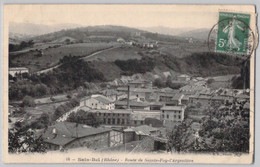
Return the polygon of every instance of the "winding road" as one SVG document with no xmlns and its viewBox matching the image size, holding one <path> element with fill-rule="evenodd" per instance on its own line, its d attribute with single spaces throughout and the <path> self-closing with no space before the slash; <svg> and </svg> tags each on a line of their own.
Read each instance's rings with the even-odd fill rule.
<svg viewBox="0 0 260 167">
<path fill-rule="evenodd" d="M 118 46 L 114 47 L 113 47 L 102 50 L 92 53 L 92 54 L 81 57 L 80 59 L 84 59 L 85 62 L 87 59 L 97 55 L 100 53 L 111 50 L 118 48 L 120 47 Z M 53 70 L 54 69 L 55 69 L 62 65 L 63 64 L 59 64 L 57 65 L 52 67 L 42 70 L 36 72 L 36 74 L 39 74 L 46 73 Z"/>
</svg>

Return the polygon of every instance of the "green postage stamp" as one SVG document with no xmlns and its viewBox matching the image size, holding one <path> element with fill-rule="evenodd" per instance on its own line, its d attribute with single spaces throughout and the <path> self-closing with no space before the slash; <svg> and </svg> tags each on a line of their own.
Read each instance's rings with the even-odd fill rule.
<svg viewBox="0 0 260 167">
<path fill-rule="evenodd" d="M 219 19 L 217 36 L 216 49 L 217 52 L 230 52 L 240 54 L 249 54 L 250 52 L 249 42 L 250 30 L 249 26 L 250 22 L 250 14 L 233 13 L 227 12 L 219 12 Z"/>
</svg>

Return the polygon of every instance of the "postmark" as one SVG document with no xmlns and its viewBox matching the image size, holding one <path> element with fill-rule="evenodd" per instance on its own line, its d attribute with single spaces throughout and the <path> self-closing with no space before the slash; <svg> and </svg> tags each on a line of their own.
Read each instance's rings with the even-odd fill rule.
<svg viewBox="0 0 260 167">
<path fill-rule="evenodd" d="M 219 12 L 218 17 L 218 23 L 213 26 L 208 36 L 208 47 L 210 51 L 239 55 L 243 55 L 243 58 L 248 58 L 251 54 L 254 49 L 255 45 L 254 33 L 253 32 L 250 28 L 250 21 L 251 17 L 250 14 L 239 13 L 225 12 Z"/>
</svg>

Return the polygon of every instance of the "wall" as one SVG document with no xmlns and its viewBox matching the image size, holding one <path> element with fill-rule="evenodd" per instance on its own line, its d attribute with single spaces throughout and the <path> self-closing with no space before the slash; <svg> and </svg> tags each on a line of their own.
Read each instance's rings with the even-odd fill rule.
<svg viewBox="0 0 260 167">
<path fill-rule="evenodd" d="M 124 132 L 124 143 L 128 143 L 134 141 L 134 136 L 135 132 L 134 131 L 132 132 Z"/>
<path fill-rule="evenodd" d="M 170 122 L 182 122 L 184 118 L 184 109 L 177 111 L 162 111 L 162 119 L 163 119 L 165 123 Z M 169 117 L 166 116 L 168 115 Z"/>
<path fill-rule="evenodd" d="M 103 124 L 112 125 L 129 125 L 130 123 L 130 114 L 126 113 L 99 113 L 101 114 L 97 116 L 102 120 Z M 115 122 L 113 124 L 113 118 Z"/>
<path fill-rule="evenodd" d="M 110 134 L 110 147 L 112 147 L 120 145 L 124 143 L 124 139 L 123 132 L 117 131 L 111 131 Z"/>
</svg>

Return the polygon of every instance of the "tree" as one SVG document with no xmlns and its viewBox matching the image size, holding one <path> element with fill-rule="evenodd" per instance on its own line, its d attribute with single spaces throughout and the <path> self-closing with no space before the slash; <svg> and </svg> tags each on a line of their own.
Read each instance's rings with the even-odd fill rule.
<svg viewBox="0 0 260 167">
<path fill-rule="evenodd" d="M 161 88 L 165 87 L 165 83 L 161 80 L 163 79 L 157 78 L 156 78 L 153 83 L 153 85 L 159 88 Z"/>
<path fill-rule="evenodd" d="M 34 122 L 32 123 L 30 127 L 34 128 L 35 129 L 41 129 L 46 128 L 51 124 L 51 120 L 49 115 L 46 113 L 42 113 L 40 117 Z"/>
<path fill-rule="evenodd" d="M 171 87 L 172 85 L 172 80 L 171 76 L 168 76 L 166 81 L 166 85 L 167 87 Z"/>
<path fill-rule="evenodd" d="M 30 96 L 25 96 L 23 99 L 22 106 L 34 107 L 35 106 L 35 102 L 33 98 Z"/>
<path fill-rule="evenodd" d="M 46 144 L 43 142 L 42 138 L 38 138 L 35 133 L 32 129 L 20 130 L 14 129 L 10 129 L 8 132 L 8 152 L 13 153 L 25 153 L 32 152 L 32 153 L 36 152 L 41 153 L 45 153 L 47 148 Z"/>
<path fill-rule="evenodd" d="M 172 151 L 181 152 L 185 152 L 191 149 L 195 141 L 195 138 L 192 138 L 193 134 L 193 132 L 190 127 L 190 124 L 189 124 L 184 121 L 185 122 L 183 122 L 175 127 L 174 128 L 172 131 L 167 134 L 169 141 L 169 149 L 170 147 Z"/>
<path fill-rule="evenodd" d="M 84 110 L 81 110 L 76 113 L 72 113 L 68 118 L 67 121 L 71 122 L 75 122 L 81 124 L 89 125 L 90 126 L 97 127 L 100 125 L 101 121 L 101 120 L 98 119 L 97 114 L 97 113 L 82 111 Z"/>
</svg>

